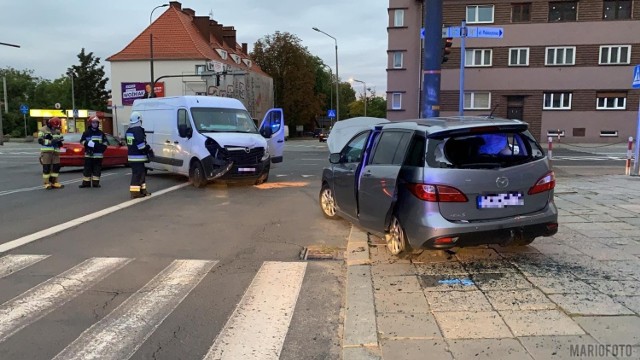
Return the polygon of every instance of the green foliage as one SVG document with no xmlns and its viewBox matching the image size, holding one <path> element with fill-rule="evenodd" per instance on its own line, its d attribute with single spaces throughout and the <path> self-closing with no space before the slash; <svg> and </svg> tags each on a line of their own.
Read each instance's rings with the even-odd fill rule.
<svg viewBox="0 0 640 360">
<path fill-rule="evenodd" d="M 93 57 L 93 53 L 86 54 L 83 48 L 78 57 L 80 64 L 70 66 L 67 74 L 61 75 L 58 79 L 50 80 L 34 76 L 34 69 L 20 70 L 9 67 L 0 70 L 0 102 L 4 102 L 4 95 L 2 85 L 2 77 L 6 78 L 7 92 L 8 113 L 3 113 L 3 132 L 12 136 L 24 136 L 24 123 L 23 116 L 19 109 L 21 104 L 26 104 L 31 109 L 53 109 L 56 103 L 61 103 L 61 110 L 72 109 L 72 101 L 71 80 L 69 74 L 75 74 L 74 87 L 76 108 L 105 111 L 111 93 L 105 89 L 108 78 L 104 77 L 104 67 L 99 65 L 100 58 Z M 39 124 L 35 119 L 30 119 L 27 113 L 27 134 L 32 134 L 37 131 Z"/>
<path fill-rule="evenodd" d="M 376 96 L 375 91 L 371 91 L 373 92 L 367 94 L 367 110 L 366 115 L 367 117 L 386 118 L 386 101 L 383 97 Z M 359 99 L 350 103 L 349 106 L 349 117 L 355 117 L 364 116 L 364 97 L 361 95 Z"/>
</svg>

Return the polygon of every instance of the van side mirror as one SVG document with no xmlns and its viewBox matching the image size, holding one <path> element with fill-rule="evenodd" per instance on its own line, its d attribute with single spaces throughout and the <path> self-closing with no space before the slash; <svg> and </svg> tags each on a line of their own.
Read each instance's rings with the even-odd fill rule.
<svg viewBox="0 0 640 360">
<path fill-rule="evenodd" d="M 268 126 L 264 126 L 260 131 L 260 132 L 263 137 L 268 139 L 271 138 L 272 134 L 272 131 L 270 127 Z"/>
<path fill-rule="evenodd" d="M 182 124 L 178 126 L 179 136 L 183 138 L 191 138 L 193 134 L 193 132 L 192 128 L 188 127 L 184 124 Z"/>
<path fill-rule="evenodd" d="M 341 158 L 341 154 L 339 153 L 331 153 L 329 157 L 329 162 L 332 164 L 336 164 L 340 163 Z"/>
</svg>

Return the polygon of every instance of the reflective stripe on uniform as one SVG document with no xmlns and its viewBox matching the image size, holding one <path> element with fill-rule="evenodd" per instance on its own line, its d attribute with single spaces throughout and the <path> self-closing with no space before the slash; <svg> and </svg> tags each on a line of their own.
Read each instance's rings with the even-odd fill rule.
<svg viewBox="0 0 640 360">
<path fill-rule="evenodd" d="M 51 173 L 51 177 L 54 177 L 55 178 L 59 176 L 59 173 Z"/>
<path fill-rule="evenodd" d="M 140 186 L 130 186 L 130 191 L 136 192 L 140 192 L 141 188 Z"/>
<path fill-rule="evenodd" d="M 139 149 L 144 149 L 146 145 L 144 142 L 137 145 L 138 150 Z"/>
<path fill-rule="evenodd" d="M 145 155 L 128 155 L 128 161 L 133 162 L 142 162 L 147 161 L 147 156 Z"/>
<path fill-rule="evenodd" d="M 52 175 L 48 174 L 43 174 L 43 179 L 50 179 L 48 178 Z"/>
</svg>

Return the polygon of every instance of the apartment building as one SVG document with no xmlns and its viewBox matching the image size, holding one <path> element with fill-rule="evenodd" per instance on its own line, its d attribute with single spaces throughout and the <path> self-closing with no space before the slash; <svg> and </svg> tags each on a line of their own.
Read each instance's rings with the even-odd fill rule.
<svg viewBox="0 0 640 360">
<path fill-rule="evenodd" d="M 529 1 L 525 2 L 494 1 L 443 0 L 443 26 L 458 26 L 464 18 L 469 26 L 503 27 L 504 34 L 502 39 L 466 38 L 465 65 L 464 114 L 487 114 L 493 110 L 496 116 L 521 119 L 529 123 L 532 133 L 539 138 L 561 135 L 563 141 L 584 142 L 622 142 L 636 134 L 640 90 L 631 90 L 634 65 L 640 64 L 640 0 Z M 389 12 L 388 116 L 391 121 L 419 117 L 421 84 L 421 41 L 419 35 L 423 20 L 423 0 L 390 0 Z M 460 67 L 460 39 L 454 39 L 452 51 L 448 61 L 442 64 L 440 115 L 458 115 Z"/>
</svg>

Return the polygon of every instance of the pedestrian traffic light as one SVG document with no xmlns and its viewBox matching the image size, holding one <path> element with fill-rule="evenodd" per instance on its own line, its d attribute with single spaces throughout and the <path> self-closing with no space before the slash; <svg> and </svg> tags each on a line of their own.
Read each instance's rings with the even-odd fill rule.
<svg viewBox="0 0 640 360">
<path fill-rule="evenodd" d="M 452 43 L 453 39 L 450 37 L 446 38 L 442 38 L 442 59 L 441 63 L 446 63 L 444 62 L 448 61 L 448 56 L 450 55 L 451 51 Z"/>
</svg>

